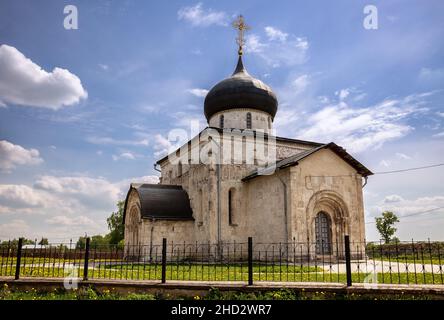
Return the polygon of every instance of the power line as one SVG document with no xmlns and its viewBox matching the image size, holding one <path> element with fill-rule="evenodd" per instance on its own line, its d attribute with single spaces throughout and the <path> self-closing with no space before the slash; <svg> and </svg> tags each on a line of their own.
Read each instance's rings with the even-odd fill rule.
<svg viewBox="0 0 444 320">
<path fill-rule="evenodd" d="M 412 171 L 425 169 L 437 167 L 444 166 L 444 163 L 438 163 L 440 164 L 435 164 L 426 166 L 409 168 L 396 170 L 388 171 L 374 172 L 373 175 L 380 175 L 385 174 L 398 173 Z M 355 175 L 348 174 L 346 175 L 331 175 L 333 176 L 325 175 L 318 175 L 320 176 L 309 175 L 308 177 L 318 178 L 329 177 L 333 177 L 331 178 L 338 177 L 354 177 Z"/>
<path fill-rule="evenodd" d="M 420 167 L 416 167 L 404 169 L 402 169 L 390 171 L 376 172 L 374 173 L 375 175 L 380 174 L 387 174 L 403 172 L 418 170 L 424 169 L 437 167 L 442 166 L 444 166 L 444 163 L 439 163 L 441 164 L 437 164 L 426 166 Z"/>
<path fill-rule="evenodd" d="M 440 206 L 442 207 L 439 207 L 423 211 L 401 216 L 400 218 L 410 217 L 413 216 L 425 214 L 436 211 L 442 209 L 444 209 L 444 206 Z M 371 224 L 376 222 L 374 221 L 370 221 L 372 222 L 368 222 L 365 224 Z"/>
</svg>

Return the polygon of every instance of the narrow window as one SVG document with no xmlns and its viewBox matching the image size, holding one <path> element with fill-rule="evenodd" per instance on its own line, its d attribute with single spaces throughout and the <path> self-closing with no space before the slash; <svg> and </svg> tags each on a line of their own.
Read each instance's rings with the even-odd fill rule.
<svg viewBox="0 0 444 320">
<path fill-rule="evenodd" d="M 221 115 L 219 121 L 220 119 L 220 124 L 219 125 L 222 130 L 224 127 L 224 115 Z"/>
<path fill-rule="evenodd" d="M 271 129 L 271 119 L 272 118 L 268 117 L 268 128 Z"/>
<path fill-rule="evenodd" d="M 182 164 L 179 160 L 178 167 L 178 172 L 177 176 L 179 177 L 182 176 Z"/>
<path fill-rule="evenodd" d="M 251 114 L 249 111 L 246 116 L 246 121 L 247 129 L 251 129 L 252 127 L 252 121 Z"/>
<path fill-rule="evenodd" d="M 228 213 L 229 225 L 232 225 L 233 223 L 233 191 L 231 188 L 228 193 Z"/>
</svg>

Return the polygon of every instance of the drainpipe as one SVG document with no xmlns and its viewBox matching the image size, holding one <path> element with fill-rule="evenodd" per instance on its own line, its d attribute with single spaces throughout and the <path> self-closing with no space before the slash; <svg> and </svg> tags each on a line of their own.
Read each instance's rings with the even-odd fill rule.
<svg viewBox="0 0 444 320">
<path fill-rule="evenodd" d="M 157 168 L 157 165 L 159 164 L 155 163 L 154 164 L 154 170 L 155 170 L 161 173 L 161 170 Z"/>
<path fill-rule="evenodd" d="M 288 228 L 287 209 L 287 186 L 278 173 L 277 175 L 278 179 L 279 179 L 283 186 L 284 190 L 284 216 L 285 236 L 286 242 L 289 242 L 288 235 Z"/>
<path fill-rule="evenodd" d="M 210 136 L 210 140 L 214 142 L 218 148 L 218 161 L 216 164 L 217 187 L 217 242 L 218 248 L 220 248 L 221 240 L 221 187 L 221 155 L 220 144 L 214 139 Z"/>
<path fill-rule="evenodd" d="M 366 185 L 368 181 L 368 176 L 364 176 L 364 181 L 365 179 L 364 185 L 363 183 L 362 187 L 363 189 Z"/>
</svg>

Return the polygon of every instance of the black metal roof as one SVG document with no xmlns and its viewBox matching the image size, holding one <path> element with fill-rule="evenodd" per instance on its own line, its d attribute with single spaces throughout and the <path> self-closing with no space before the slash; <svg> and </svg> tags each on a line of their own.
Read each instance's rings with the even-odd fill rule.
<svg viewBox="0 0 444 320">
<path fill-rule="evenodd" d="M 124 222 L 127 206 L 128 198 L 132 190 L 136 191 L 139 197 L 141 206 L 141 218 L 165 220 L 193 220 L 193 215 L 188 194 L 181 186 L 156 184 L 131 184 L 131 185 L 126 198 L 124 210 Z"/>
<path fill-rule="evenodd" d="M 214 86 L 208 93 L 205 99 L 204 106 L 204 111 L 207 121 L 216 113 L 221 111 L 238 108 L 250 108 L 266 112 L 274 118 L 277 111 L 278 103 L 276 96 L 270 87 L 259 80 L 252 77 L 244 68 L 241 56 L 239 56 L 238 64 L 232 76 L 221 81 Z"/>
<path fill-rule="evenodd" d="M 347 154 L 346 150 L 332 142 L 322 145 L 312 149 L 308 150 L 302 152 L 279 161 L 275 163 L 275 165 L 259 170 L 254 171 L 242 179 L 242 181 L 247 181 L 253 179 L 258 176 L 262 175 L 266 173 L 270 170 L 276 170 L 286 168 L 286 167 L 298 165 L 299 161 L 322 149 L 330 149 L 345 161 L 351 166 L 360 174 L 365 177 L 373 174 L 373 173 L 348 153 Z"/>
</svg>

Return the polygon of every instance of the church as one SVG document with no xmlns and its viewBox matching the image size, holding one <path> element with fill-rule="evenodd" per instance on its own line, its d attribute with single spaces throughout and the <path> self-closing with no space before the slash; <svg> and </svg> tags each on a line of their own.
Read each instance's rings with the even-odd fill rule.
<svg viewBox="0 0 444 320">
<path fill-rule="evenodd" d="M 266 84 L 250 75 L 244 66 L 242 50 L 244 44 L 243 33 L 245 26 L 242 17 L 238 20 L 239 38 L 238 62 L 232 75 L 213 86 L 206 96 L 203 107 L 208 126 L 198 134 L 174 152 L 157 161 L 156 165 L 161 173 L 159 184 L 131 184 L 125 201 L 124 214 L 124 230 L 126 248 L 136 245 L 151 246 L 161 244 L 164 237 L 170 243 L 213 243 L 246 242 L 249 236 L 256 243 L 316 243 L 315 254 L 336 255 L 335 247 L 349 234 L 351 241 L 364 244 L 365 234 L 363 188 L 372 172 L 334 142 L 322 143 L 275 136 L 272 124 L 278 110 L 278 100 L 272 89 Z"/>
</svg>

